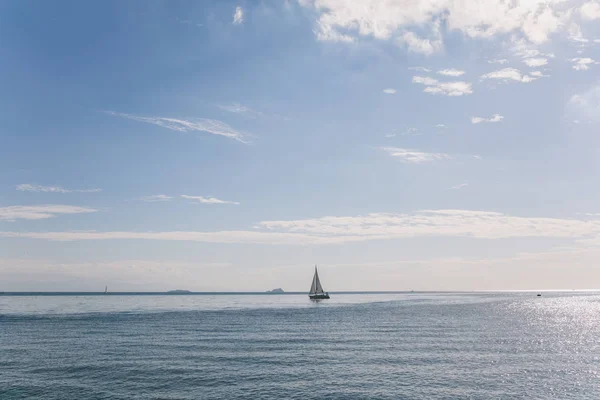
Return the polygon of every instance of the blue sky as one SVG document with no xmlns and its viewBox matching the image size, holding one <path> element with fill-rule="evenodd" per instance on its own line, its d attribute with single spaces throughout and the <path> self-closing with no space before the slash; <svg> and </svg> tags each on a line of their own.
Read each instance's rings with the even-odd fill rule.
<svg viewBox="0 0 600 400">
<path fill-rule="evenodd" d="M 525 2 L 389 1 L 301 0 L 212 2 L 141 1 L 88 3 L 7 1 L 0 3 L 0 41 L 2 88 L 0 94 L 0 290 L 98 290 L 107 285 L 113 290 L 230 290 L 307 290 L 315 262 L 322 266 L 322 280 L 327 290 L 436 290 L 597 288 L 600 235 L 598 173 L 600 90 L 600 4 L 596 2 Z"/>
</svg>

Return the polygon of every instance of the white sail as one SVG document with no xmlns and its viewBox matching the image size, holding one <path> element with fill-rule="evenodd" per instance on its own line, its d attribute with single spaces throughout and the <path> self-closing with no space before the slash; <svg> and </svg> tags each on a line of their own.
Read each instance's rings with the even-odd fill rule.
<svg viewBox="0 0 600 400">
<path fill-rule="evenodd" d="M 316 266 L 315 267 L 315 275 L 314 275 L 311 287 L 310 292 L 311 295 L 316 294 L 321 294 L 325 293 L 320 282 Z"/>
</svg>

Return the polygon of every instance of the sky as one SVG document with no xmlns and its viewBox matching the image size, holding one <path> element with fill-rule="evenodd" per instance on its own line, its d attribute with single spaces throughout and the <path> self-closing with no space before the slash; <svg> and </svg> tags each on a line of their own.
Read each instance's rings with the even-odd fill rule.
<svg viewBox="0 0 600 400">
<path fill-rule="evenodd" d="M 200 291 L 263 291 L 280 287 L 287 291 L 308 291 L 316 263 L 325 290 L 512 290 L 600 289 L 600 1 L 536 0 L 364 0 L 162 1 L 42 2 L 6 0 L 0 5 L 0 291 L 103 291 L 157 291 L 177 289 Z"/>
</svg>

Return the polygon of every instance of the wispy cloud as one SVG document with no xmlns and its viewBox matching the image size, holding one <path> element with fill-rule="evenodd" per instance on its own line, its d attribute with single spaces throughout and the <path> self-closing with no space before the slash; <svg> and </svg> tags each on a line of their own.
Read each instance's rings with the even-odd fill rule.
<svg viewBox="0 0 600 400">
<path fill-rule="evenodd" d="M 66 205 L 41 205 L 39 206 L 16 206 L 0 207 L 0 220 L 11 221 L 20 219 L 29 220 L 37 220 L 51 218 L 61 214 L 69 214 L 92 213 L 98 210 L 91 208 Z"/>
<path fill-rule="evenodd" d="M 383 90 L 383 93 L 390 94 L 395 94 L 396 92 L 396 90 L 392 88 L 387 88 Z"/>
<path fill-rule="evenodd" d="M 600 85 L 595 85 L 583 92 L 573 95 L 568 102 L 567 106 L 574 115 L 574 116 L 585 120 L 586 121 L 592 121 L 596 122 L 600 121 Z"/>
<path fill-rule="evenodd" d="M 159 126 L 175 131 L 182 132 L 204 132 L 225 137 L 239 141 L 243 143 L 248 143 L 246 140 L 246 134 L 236 130 L 227 124 L 221 121 L 212 119 L 204 119 L 204 118 L 189 120 L 160 117 L 143 117 L 129 114 L 107 111 L 107 114 Z"/>
<path fill-rule="evenodd" d="M 225 111 L 232 113 L 239 114 L 251 117 L 255 117 L 263 115 L 262 113 L 254 110 L 249 107 L 239 103 L 235 103 L 217 105 L 219 108 Z"/>
<path fill-rule="evenodd" d="M 166 195 L 162 194 L 155 194 L 157 195 L 152 195 L 140 197 L 139 199 L 140 201 L 149 202 L 162 202 L 169 201 L 174 198 L 171 196 Z"/>
<path fill-rule="evenodd" d="M 497 212 L 449 209 L 443 210 L 423 210 L 412 213 L 373 213 L 356 216 L 326 216 L 312 219 L 261 221 L 255 230 L 200 232 L 193 231 L 141 232 L 114 231 L 110 232 L 85 231 L 81 232 L 0 232 L 0 237 L 25 238 L 63 241 L 84 240 L 107 240 L 130 239 L 190 241 L 213 243 L 234 243 L 320 245 L 356 242 L 371 240 L 383 240 L 422 237 L 463 237 L 475 239 L 497 239 L 530 237 L 569 238 L 580 241 L 585 239 L 597 242 L 600 237 L 600 219 L 587 219 L 583 220 L 558 218 L 526 217 L 515 216 Z"/>
<path fill-rule="evenodd" d="M 104 240 L 122 240 L 127 239 L 173 241 L 188 241 L 210 243 L 234 243 L 267 244 L 273 245 L 286 244 L 304 245 L 315 244 L 340 243 L 340 238 L 331 239 L 308 235 L 272 232 L 242 231 L 227 231 L 209 232 L 187 231 L 145 232 L 112 231 L 106 232 L 89 231 L 83 232 L 70 232 L 0 232 L 0 237 L 42 239 L 42 240 L 61 241 Z M 356 241 L 361 239 L 348 238 L 348 241 Z"/>
<path fill-rule="evenodd" d="M 569 60 L 573 63 L 572 68 L 575 70 L 580 71 L 584 71 L 589 70 L 592 65 L 598 64 L 600 63 L 590 58 L 585 57 L 587 58 L 574 58 Z"/>
<path fill-rule="evenodd" d="M 488 79 L 501 81 L 506 83 L 512 81 L 527 83 L 532 82 L 538 78 L 528 75 L 522 74 L 518 69 L 512 68 L 505 68 L 500 70 L 490 72 L 485 74 L 480 77 L 483 79 Z"/>
<path fill-rule="evenodd" d="M 421 151 L 401 148 L 393 147 L 383 147 L 380 149 L 386 152 L 391 156 L 395 157 L 406 163 L 418 164 L 425 163 L 429 163 L 441 160 L 449 159 L 451 158 L 448 154 L 440 153 L 423 152 Z"/>
<path fill-rule="evenodd" d="M 442 129 L 444 129 L 448 127 L 444 124 L 438 124 L 434 126 L 437 128 Z"/>
<path fill-rule="evenodd" d="M 405 45 L 409 51 L 426 55 L 431 55 L 440 51 L 444 47 L 439 28 L 439 24 L 433 24 L 436 26 L 432 32 L 432 37 L 423 38 L 413 32 L 409 31 L 405 32 L 397 39 L 396 43 L 400 45 Z"/>
<path fill-rule="evenodd" d="M 462 81 L 446 82 L 440 82 L 434 78 L 419 76 L 414 76 L 411 82 L 426 85 L 424 92 L 432 94 L 439 94 L 449 96 L 460 96 L 474 93 L 473 92 L 471 83 Z"/>
<path fill-rule="evenodd" d="M 444 70 L 439 70 L 437 73 L 442 75 L 456 77 L 461 76 L 465 74 L 465 71 L 461 70 L 453 69 L 442 69 Z"/>
<path fill-rule="evenodd" d="M 476 117 L 472 117 L 471 119 L 471 123 L 473 124 L 486 123 L 494 123 L 501 122 L 504 118 L 504 117 L 498 114 L 494 114 L 492 117 L 488 118 Z"/>
<path fill-rule="evenodd" d="M 234 25 L 238 25 L 242 23 L 244 19 L 244 12 L 242 8 L 243 7 L 237 6 L 234 12 L 233 17 L 233 23 Z"/>
<path fill-rule="evenodd" d="M 453 190 L 459 190 L 461 189 L 469 186 L 467 182 L 465 182 L 451 187 L 450 189 Z"/>
<path fill-rule="evenodd" d="M 476 238 L 495 239 L 515 237 L 570 237 L 577 238 L 600 233 L 600 220 L 585 221 L 570 219 L 527 217 L 513 216 L 497 212 L 462 210 L 423 210 L 411 214 L 375 213 L 362 216 L 337 217 L 333 216 L 312 219 L 285 221 L 269 221 L 261 222 L 261 226 L 270 230 L 292 233 L 300 233 L 330 237 L 338 235 L 355 236 L 374 239 L 379 238 L 400 238 L 424 236 L 458 236 Z"/>
<path fill-rule="evenodd" d="M 542 58 L 541 57 L 537 58 L 527 58 L 522 61 L 528 66 L 531 67 L 538 67 L 542 66 L 547 65 L 548 61 L 546 58 Z"/>
<path fill-rule="evenodd" d="M 90 189 L 66 189 L 59 186 L 46 186 L 30 184 L 20 184 L 15 188 L 19 191 L 39 192 L 54 193 L 70 193 L 74 192 L 85 193 L 93 193 L 100 192 L 103 190 L 98 188 Z"/>
<path fill-rule="evenodd" d="M 488 63 L 493 64 L 507 64 L 509 61 L 506 59 L 491 59 L 493 60 L 488 60 Z"/>
<path fill-rule="evenodd" d="M 528 74 L 530 75 L 537 78 L 544 77 L 548 77 L 551 75 L 545 74 L 541 71 L 532 71 Z"/>
<path fill-rule="evenodd" d="M 181 195 L 181 197 L 187 199 L 195 201 L 202 204 L 232 204 L 237 205 L 241 204 L 239 202 L 222 200 L 217 198 L 212 197 L 196 196 L 185 195 Z"/>
<path fill-rule="evenodd" d="M 423 72 L 431 72 L 431 70 L 427 68 L 419 66 L 415 66 L 417 67 L 408 67 L 408 70 Z"/>
</svg>

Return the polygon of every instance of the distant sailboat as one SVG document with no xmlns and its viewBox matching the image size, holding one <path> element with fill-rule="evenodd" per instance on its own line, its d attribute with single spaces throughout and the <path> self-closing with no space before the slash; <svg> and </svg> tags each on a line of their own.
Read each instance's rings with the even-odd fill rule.
<svg viewBox="0 0 600 400">
<path fill-rule="evenodd" d="M 107 294 L 107 286 L 105 286 L 105 289 L 104 294 Z"/>
<path fill-rule="evenodd" d="M 315 272 L 310 290 L 309 295 L 310 300 L 328 299 L 330 298 L 329 294 L 323 290 L 318 274 L 317 270 L 317 266 L 315 264 Z"/>
</svg>

